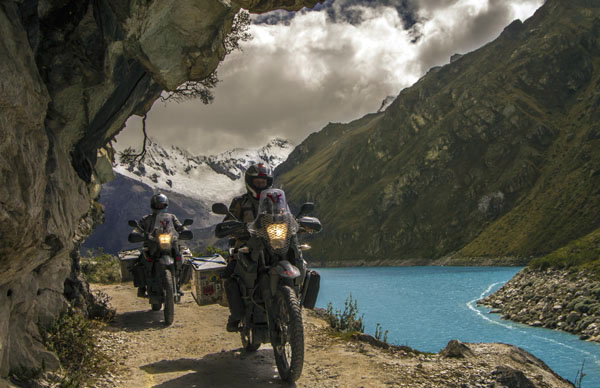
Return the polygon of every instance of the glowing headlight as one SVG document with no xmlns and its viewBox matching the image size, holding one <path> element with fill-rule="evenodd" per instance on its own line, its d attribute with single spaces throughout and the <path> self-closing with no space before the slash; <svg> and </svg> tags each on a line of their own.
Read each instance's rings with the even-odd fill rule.
<svg viewBox="0 0 600 388">
<path fill-rule="evenodd" d="M 271 244 L 274 248 L 282 248 L 285 244 L 286 239 L 287 235 L 287 224 L 272 224 L 267 226 L 266 230 Z"/>
<path fill-rule="evenodd" d="M 172 238 L 170 234 L 160 234 L 158 237 L 159 242 L 161 249 L 165 250 L 171 248 L 171 240 Z"/>
</svg>

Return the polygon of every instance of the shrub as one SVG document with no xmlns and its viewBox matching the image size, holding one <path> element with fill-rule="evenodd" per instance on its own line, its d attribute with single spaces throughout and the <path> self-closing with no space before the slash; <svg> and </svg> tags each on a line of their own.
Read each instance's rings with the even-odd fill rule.
<svg viewBox="0 0 600 388">
<path fill-rule="evenodd" d="M 120 262 L 118 258 L 103 251 L 102 249 L 95 251 L 88 251 L 88 256 L 82 257 L 80 261 L 81 271 L 87 282 L 94 283 L 98 283 L 107 284 L 116 283 L 121 281 L 121 269 Z"/>
<path fill-rule="evenodd" d="M 210 245 L 205 248 L 204 252 L 199 252 L 193 255 L 196 256 L 211 256 L 215 254 L 218 254 L 225 258 L 229 256 L 228 252 L 217 247 Z"/>
<path fill-rule="evenodd" d="M 358 316 L 359 312 L 357 301 L 352 299 L 352 295 L 351 293 L 347 299 L 346 299 L 343 312 L 337 309 L 334 312 L 333 305 L 329 301 L 327 309 L 327 319 L 331 327 L 337 331 L 346 333 L 355 332 L 364 333 L 364 328 L 363 319 L 364 315 Z"/>
<path fill-rule="evenodd" d="M 116 311 L 110 303 L 111 297 L 107 294 L 102 291 L 98 290 L 91 291 L 91 298 L 89 298 L 87 308 L 87 315 L 89 319 L 93 319 L 101 321 L 108 322 L 112 321 L 115 316 Z"/>
<path fill-rule="evenodd" d="M 52 326 L 41 329 L 42 341 L 48 350 L 52 351 L 57 355 L 66 375 L 60 383 L 61 387 L 75 388 L 88 383 L 92 380 L 92 376 L 98 376 L 104 374 L 110 365 L 108 357 L 98 346 L 98 336 L 101 325 L 100 321 L 90 320 L 77 310 L 70 309 L 60 315 Z"/>
</svg>

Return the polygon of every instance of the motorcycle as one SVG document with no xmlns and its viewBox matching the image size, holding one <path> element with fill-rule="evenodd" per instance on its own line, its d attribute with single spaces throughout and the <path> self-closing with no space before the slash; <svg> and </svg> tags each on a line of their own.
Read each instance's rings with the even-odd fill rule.
<svg viewBox="0 0 600 388">
<path fill-rule="evenodd" d="M 164 303 L 164 317 L 166 325 L 170 325 L 174 319 L 174 303 L 179 302 L 180 298 L 177 292 L 178 278 L 177 264 L 172 252 L 179 240 L 191 240 L 194 236 L 190 230 L 184 230 L 178 234 L 168 213 L 156 215 L 153 231 L 144 234 L 143 228 L 134 220 L 128 221 L 128 225 L 135 229 L 128 235 L 128 241 L 132 243 L 144 242 L 140 258 L 131 268 L 134 280 L 134 286 L 139 287 L 145 286 L 151 306 L 153 311 L 159 311 Z M 187 219 L 183 222 L 183 226 L 191 225 L 193 220 Z"/>
<path fill-rule="evenodd" d="M 297 380 L 302 372 L 304 357 L 304 336 L 301 309 L 303 305 L 313 309 L 319 285 L 318 274 L 314 271 L 308 271 L 301 252 L 310 248 L 307 244 L 298 244 L 297 234 L 305 232 L 311 233 L 318 232 L 323 228 L 317 218 L 303 216 L 315 208 L 313 203 L 305 203 L 296 217 L 289 210 L 284 191 L 277 189 L 268 189 L 261 192 L 257 216 L 253 222 L 245 224 L 232 215 L 224 203 L 213 204 L 212 211 L 217 214 L 226 215 L 232 220 L 225 221 L 217 225 L 215 233 L 218 238 L 230 236 L 238 238 L 246 243 L 238 248 L 231 248 L 230 253 L 237 261 L 232 275 L 233 285 L 239 288 L 240 301 L 229 300 L 233 311 L 237 308 L 242 318 L 239 329 L 243 348 L 249 352 L 256 351 L 262 343 L 271 342 L 278 371 L 284 381 L 292 382 Z"/>
</svg>

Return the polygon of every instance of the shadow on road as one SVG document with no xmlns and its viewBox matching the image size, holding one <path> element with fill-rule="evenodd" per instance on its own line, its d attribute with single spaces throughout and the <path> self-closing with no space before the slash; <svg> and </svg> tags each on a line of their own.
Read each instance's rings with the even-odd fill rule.
<svg viewBox="0 0 600 388">
<path fill-rule="evenodd" d="M 146 310 L 133 311 L 121 313 L 117 313 L 111 324 L 114 327 L 125 331 L 134 332 L 150 329 L 161 329 L 167 327 L 164 323 L 164 315 L 163 311 L 153 311 L 148 309 Z"/>
<path fill-rule="evenodd" d="M 141 369 L 147 373 L 153 375 L 168 373 L 189 371 L 185 375 L 154 385 L 155 388 L 212 387 L 245 388 L 256 388 L 268 386 L 295 388 L 296 384 L 285 383 L 279 378 L 271 349 L 262 349 L 252 353 L 245 353 L 238 350 L 210 354 L 198 359 L 185 358 L 174 360 L 166 360 L 142 366 Z"/>
</svg>

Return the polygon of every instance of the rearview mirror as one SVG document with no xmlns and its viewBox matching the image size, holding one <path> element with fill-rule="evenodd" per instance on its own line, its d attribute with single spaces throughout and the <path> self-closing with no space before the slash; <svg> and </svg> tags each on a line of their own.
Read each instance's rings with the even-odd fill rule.
<svg viewBox="0 0 600 388">
<path fill-rule="evenodd" d="M 193 219 L 185 219 L 183 223 L 183 227 L 184 226 L 192 225 L 193 223 Z"/>
<path fill-rule="evenodd" d="M 302 228 L 303 227 L 307 232 L 312 233 L 317 233 L 321 231 L 322 229 L 322 225 L 318 219 L 314 217 L 303 217 L 298 220 L 298 222 Z"/>
<path fill-rule="evenodd" d="M 137 221 L 133 220 L 129 220 L 128 223 L 128 225 L 132 227 L 137 228 L 139 227 Z"/>
<path fill-rule="evenodd" d="M 225 215 L 227 215 L 230 219 L 237 220 L 237 217 L 236 217 L 231 213 L 226 205 L 222 203 L 214 203 L 212 207 L 212 212 L 216 214 Z"/>
<path fill-rule="evenodd" d="M 309 213 L 314 210 L 315 206 L 314 203 L 310 202 L 307 202 L 302 205 L 297 217 L 298 218 Z"/>
<path fill-rule="evenodd" d="M 212 205 L 212 212 L 216 214 L 225 215 L 229 212 L 229 211 L 226 205 L 222 203 L 216 203 Z"/>
</svg>

